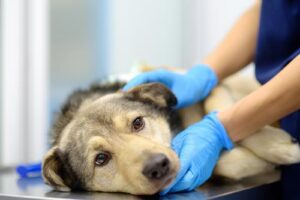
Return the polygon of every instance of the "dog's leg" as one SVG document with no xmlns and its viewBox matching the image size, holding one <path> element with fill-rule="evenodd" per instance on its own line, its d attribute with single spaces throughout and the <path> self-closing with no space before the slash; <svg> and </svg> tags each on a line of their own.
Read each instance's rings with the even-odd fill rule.
<svg viewBox="0 0 300 200">
<path fill-rule="evenodd" d="M 274 165 L 268 162 L 261 159 L 245 148 L 244 147 L 236 146 L 235 148 L 230 151 L 227 151 L 223 152 L 214 170 L 214 174 L 232 179 L 237 180 L 255 175 L 263 173 L 268 172 L 274 169 Z"/>
<path fill-rule="evenodd" d="M 263 159 L 276 164 L 292 164 L 300 162 L 300 150 L 299 143 L 283 130 L 269 126 L 266 126 L 258 131 L 258 132 L 246 138 L 240 142 L 240 146 L 241 145 L 249 149 L 253 152 L 258 156 Z"/>
</svg>

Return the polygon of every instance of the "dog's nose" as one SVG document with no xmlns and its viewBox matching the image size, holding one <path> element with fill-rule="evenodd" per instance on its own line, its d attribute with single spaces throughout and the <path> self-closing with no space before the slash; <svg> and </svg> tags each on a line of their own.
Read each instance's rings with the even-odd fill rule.
<svg viewBox="0 0 300 200">
<path fill-rule="evenodd" d="M 146 161 L 144 168 L 142 172 L 147 178 L 152 179 L 160 179 L 164 177 L 168 174 L 169 170 L 170 161 L 169 160 L 164 154 L 154 154 L 156 155 L 152 155 L 149 160 Z"/>
</svg>

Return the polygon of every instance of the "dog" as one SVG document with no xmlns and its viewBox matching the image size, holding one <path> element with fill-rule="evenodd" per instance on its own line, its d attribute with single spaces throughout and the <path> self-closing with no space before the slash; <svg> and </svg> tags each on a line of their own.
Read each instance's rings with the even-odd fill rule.
<svg viewBox="0 0 300 200">
<path fill-rule="evenodd" d="M 258 86 L 247 80 L 236 75 L 237 78 L 226 80 L 214 89 L 208 98 L 203 102 L 178 111 L 171 109 L 177 104 L 177 99 L 169 89 L 160 83 L 149 83 L 140 85 L 128 91 L 122 91 L 121 89 L 125 83 L 103 83 L 92 85 L 89 89 L 75 91 L 65 102 L 52 127 L 53 142 L 51 147 L 45 156 L 43 162 L 42 170 L 44 181 L 55 189 L 61 191 L 72 191 L 81 190 L 86 191 L 121 192 L 139 195 L 152 195 L 167 187 L 175 178 L 180 167 L 177 155 L 170 147 L 171 139 L 178 133 L 191 124 L 200 120 L 205 114 L 214 110 L 221 110 L 231 105 L 236 101 L 252 91 Z M 236 144 L 232 150 L 223 152 L 214 170 L 214 175 L 237 180 L 274 170 L 275 166 L 282 164 L 290 164 L 300 162 L 300 152 L 299 143 L 283 130 L 269 126 L 266 126 L 251 136 Z"/>
</svg>

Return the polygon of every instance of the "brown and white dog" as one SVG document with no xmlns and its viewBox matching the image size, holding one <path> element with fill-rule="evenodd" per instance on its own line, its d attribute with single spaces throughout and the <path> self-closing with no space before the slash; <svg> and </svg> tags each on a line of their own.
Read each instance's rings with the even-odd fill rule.
<svg viewBox="0 0 300 200">
<path fill-rule="evenodd" d="M 171 109 L 176 103 L 176 98 L 172 92 L 160 83 L 143 84 L 125 92 L 119 90 L 124 85 L 119 83 L 100 84 L 92 86 L 88 89 L 76 91 L 70 96 L 58 115 L 52 129 L 54 141 L 51 148 L 46 155 L 43 162 L 43 176 L 46 183 L 61 191 L 78 190 L 112 192 L 122 192 L 141 195 L 155 194 L 167 186 L 175 178 L 180 166 L 178 158 L 170 147 L 171 138 L 190 124 L 200 120 L 203 115 L 213 110 L 219 110 L 225 108 L 252 91 L 257 87 L 254 80 L 249 80 L 236 76 L 219 85 L 203 103 L 176 112 Z M 223 152 L 213 174 L 233 179 L 240 179 L 273 170 L 275 165 L 296 163 L 300 161 L 300 151 L 299 144 L 286 133 L 280 129 L 267 126 L 251 136 L 237 144 L 233 150 Z"/>
</svg>

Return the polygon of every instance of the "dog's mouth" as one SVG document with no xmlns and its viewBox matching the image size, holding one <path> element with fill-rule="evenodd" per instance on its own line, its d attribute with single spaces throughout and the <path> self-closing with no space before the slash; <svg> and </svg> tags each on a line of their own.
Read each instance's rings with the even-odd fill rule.
<svg viewBox="0 0 300 200">
<path fill-rule="evenodd" d="M 169 173 L 163 178 L 159 180 L 156 180 L 152 181 L 152 184 L 156 187 L 157 191 L 158 192 L 163 190 L 169 186 L 175 179 L 177 174 L 177 170 L 175 166 L 173 169 L 170 169 Z"/>
<path fill-rule="evenodd" d="M 161 186 L 161 190 L 165 189 L 166 188 L 171 184 L 176 177 L 176 175 L 175 170 L 174 172 L 165 178 L 165 181 L 164 179 Z"/>
</svg>

